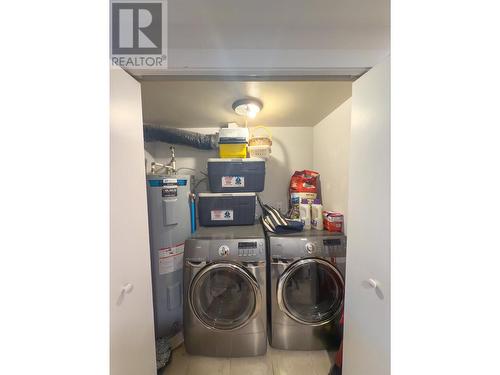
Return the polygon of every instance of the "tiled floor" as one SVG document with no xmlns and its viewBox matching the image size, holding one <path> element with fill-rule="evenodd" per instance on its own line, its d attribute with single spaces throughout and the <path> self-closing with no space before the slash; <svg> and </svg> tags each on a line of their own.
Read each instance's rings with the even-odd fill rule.
<svg viewBox="0 0 500 375">
<path fill-rule="evenodd" d="M 184 345 L 173 351 L 173 358 L 161 375 L 276 375 L 327 375 L 330 369 L 332 353 L 325 351 L 287 351 L 274 349 L 268 346 L 268 350 L 265 356 L 241 358 L 217 358 L 197 356 L 190 355 L 185 352 Z"/>
</svg>

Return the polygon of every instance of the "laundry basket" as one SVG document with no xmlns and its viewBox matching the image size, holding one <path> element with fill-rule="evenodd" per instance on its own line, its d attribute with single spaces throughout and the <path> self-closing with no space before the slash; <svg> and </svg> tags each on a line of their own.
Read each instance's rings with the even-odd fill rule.
<svg viewBox="0 0 500 375">
<path fill-rule="evenodd" d="M 272 143 L 272 136 L 270 130 L 263 126 L 258 126 L 253 128 L 252 129 L 252 134 L 249 140 L 248 147 L 249 156 L 262 158 L 267 160 L 270 156 Z"/>
</svg>

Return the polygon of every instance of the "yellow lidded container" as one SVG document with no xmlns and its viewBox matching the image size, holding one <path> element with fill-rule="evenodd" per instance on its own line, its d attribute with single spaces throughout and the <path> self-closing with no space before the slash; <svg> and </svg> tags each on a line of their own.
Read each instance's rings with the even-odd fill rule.
<svg viewBox="0 0 500 375">
<path fill-rule="evenodd" d="M 220 158 L 246 158 L 247 143 L 230 143 L 226 144 L 222 143 L 219 143 L 219 152 Z"/>
<path fill-rule="evenodd" d="M 220 158 L 246 158 L 247 153 L 248 133 L 248 128 L 222 128 L 219 133 L 219 154 Z"/>
</svg>

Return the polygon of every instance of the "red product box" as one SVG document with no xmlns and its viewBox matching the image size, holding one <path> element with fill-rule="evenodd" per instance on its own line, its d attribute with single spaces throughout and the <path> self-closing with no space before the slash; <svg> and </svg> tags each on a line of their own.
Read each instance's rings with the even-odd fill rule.
<svg viewBox="0 0 500 375">
<path fill-rule="evenodd" d="M 342 233 L 343 231 L 344 218 L 342 213 L 331 211 L 323 211 L 323 219 L 324 229 L 331 232 L 338 232 Z"/>
</svg>

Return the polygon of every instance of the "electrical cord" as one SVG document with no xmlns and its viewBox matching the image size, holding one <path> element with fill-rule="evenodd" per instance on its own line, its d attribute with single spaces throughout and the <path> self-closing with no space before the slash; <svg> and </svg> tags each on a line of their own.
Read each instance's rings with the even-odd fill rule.
<svg viewBox="0 0 500 375">
<path fill-rule="evenodd" d="M 196 194 L 196 191 L 197 187 L 202 183 L 200 182 L 207 181 L 209 180 L 207 179 L 209 178 L 205 177 L 201 179 L 196 182 L 194 186 L 193 190 Z"/>
<path fill-rule="evenodd" d="M 203 171 L 199 171 L 193 168 L 186 167 L 182 167 L 182 168 L 177 169 L 177 171 L 184 170 L 190 170 L 196 172 L 198 172 L 203 175 L 207 177 L 208 177 L 208 174 L 207 173 Z"/>
</svg>

